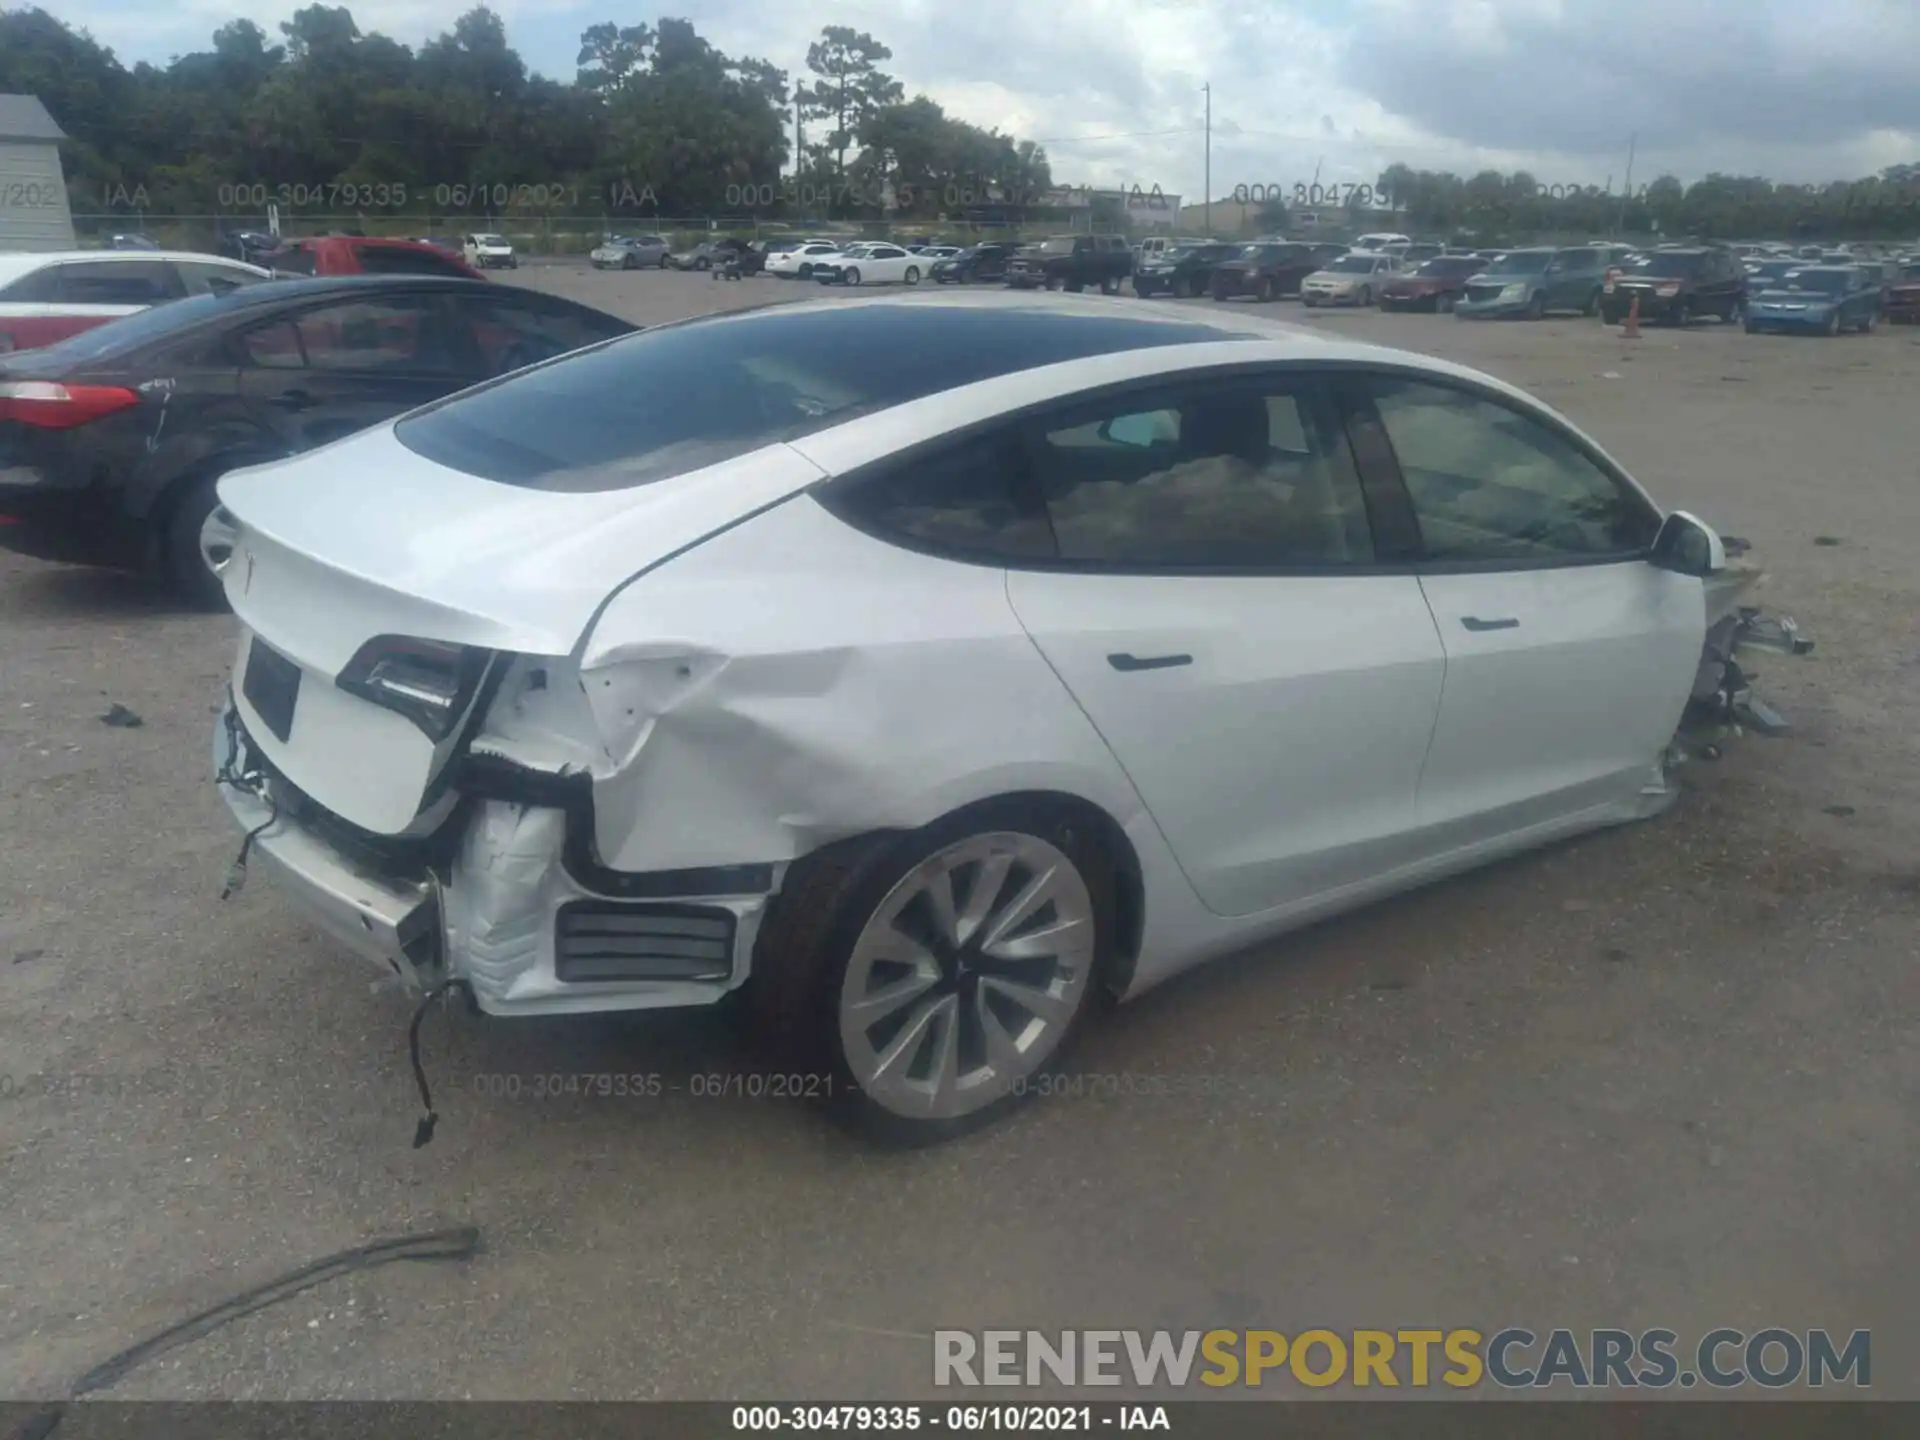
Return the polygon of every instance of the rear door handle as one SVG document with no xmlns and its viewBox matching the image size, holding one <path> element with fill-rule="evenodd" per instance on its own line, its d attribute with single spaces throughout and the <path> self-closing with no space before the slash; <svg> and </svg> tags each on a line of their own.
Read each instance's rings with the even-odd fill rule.
<svg viewBox="0 0 1920 1440">
<path fill-rule="evenodd" d="M 1157 656 L 1139 657 L 1126 653 L 1114 653 L 1107 657 L 1110 664 L 1115 670 L 1125 673 L 1190 665 L 1193 657 L 1188 654 L 1173 654 Z"/>
<path fill-rule="evenodd" d="M 1468 631 L 1476 633 L 1518 628 L 1521 622 L 1516 618 L 1483 619 L 1478 617 L 1464 616 L 1460 621 Z"/>
<path fill-rule="evenodd" d="M 314 402 L 310 393 L 300 388 L 283 392 L 274 398 L 272 403 L 282 408 L 297 410 L 309 408 Z"/>
</svg>

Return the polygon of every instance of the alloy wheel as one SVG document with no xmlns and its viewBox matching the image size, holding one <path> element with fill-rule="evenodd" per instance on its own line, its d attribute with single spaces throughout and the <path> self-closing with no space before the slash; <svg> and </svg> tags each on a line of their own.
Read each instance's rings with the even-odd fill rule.
<svg viewBox="0 0 1920 1440">
<path fill-rule="evenodd" d="M 1086 882 L 1070 857 L 1043 839 L 1013 830 L 969 836 L 937 851 L 903 877 L 879 904 L 852 947 L 837 1006 L 842 1051 L 854 1079 L 872 1101 L 893 1114 L 914 1119 L 950 1119 L 973 1113 L 1014 1092 L 1046 1064 L 1068 1032 L 1089 988 L 1097 941 L 1094 903 Z"/>
</svg>

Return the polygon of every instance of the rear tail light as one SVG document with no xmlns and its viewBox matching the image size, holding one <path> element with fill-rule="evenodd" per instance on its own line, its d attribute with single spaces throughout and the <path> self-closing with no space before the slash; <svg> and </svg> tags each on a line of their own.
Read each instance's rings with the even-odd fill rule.
<svg viewBox="0 0 1920 1440">
<path fill-rule="evenodd" d="M 70 385 L 41 381 L 0 382 L 0 421 L 10 420 L 45 429 L 62 430 L 76 427 L 138 404 L 141 398 L 135 391 L 121 387 Z"/>
<path fill-rule="evenodd" d="M 11 353 L 15 348 L 15 342 L 10 332 L 0 332 L 0 354 Z"/>
<path fill-rule="evenodd" d="M 447 738 L 468 709 L 490 664 L 491 652 L 432 640 L 397 636 L 379 636 L 365 643 L 335 680 L 338 687 L 406 717 L 437 743 Z"/>
</svg>

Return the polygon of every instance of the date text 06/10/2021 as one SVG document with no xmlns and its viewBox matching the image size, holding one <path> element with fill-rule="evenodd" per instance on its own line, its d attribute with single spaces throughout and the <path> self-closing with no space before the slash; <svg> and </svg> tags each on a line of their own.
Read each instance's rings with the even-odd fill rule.
<svg viewBox="0 0 1920 1440">
<path fill-rule="evenodd" d="M 1133 1404 L 1077 1405 L 1044 1404 L 948 1405 L 906 1403 L 902 1404 L 749 1404 L 732 1407 L 731 1427 L 734 1432 L 848 1432 L 863 1433 L 933 1432 L 1030 1434 L 1037 1432 L 1092 1433 L 1103 1430 L 1133 1431 L 1174 1429 L 1165 1406 Z"/>
</svg>

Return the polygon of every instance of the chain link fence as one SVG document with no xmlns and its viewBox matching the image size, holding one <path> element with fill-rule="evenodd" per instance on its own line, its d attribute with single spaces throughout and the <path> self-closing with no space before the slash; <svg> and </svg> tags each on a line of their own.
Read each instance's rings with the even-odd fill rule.
<svg viewBox="0 0 1920 1440">
<path fill-rule="evenodd" d="M 385 215 L 299 213 L 280 216 L 280 233 L 290 238 L 345 233 L 384 238 L 430 238 L 458 243 L 469 233 L 503 234 L 521 255 L 532 257 L 583 257 L 610 235 L 660 234 L 678 249 L 724 235 L 748 240 L 798 234 L 909 241 L 1007 239 L 1025 241 L 1074 228 L 1068 221 L 1018 223 L 992 220 L 831 221 L 817 218 L 774 221 L 754 216 L 548 215 L 517 217 L 481 217 L 468 213 Z M 271 228 L 265 213 L 165 214 L 135 211 L 72 215 L 77 242 L 87 248 L 109 245 L 115 235 L 144 235 L 167 249 L 218 252 L 227 236 Z"/>
</svg>

